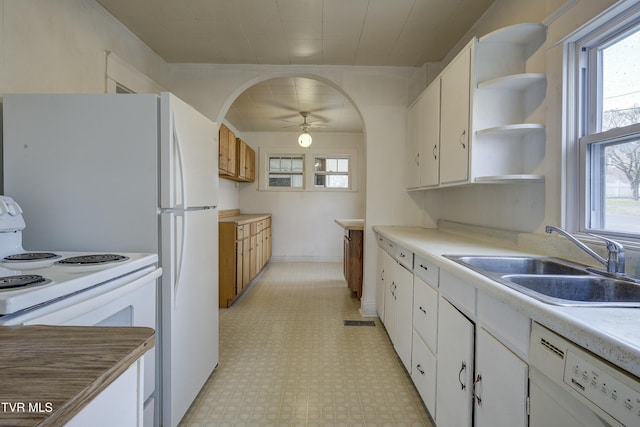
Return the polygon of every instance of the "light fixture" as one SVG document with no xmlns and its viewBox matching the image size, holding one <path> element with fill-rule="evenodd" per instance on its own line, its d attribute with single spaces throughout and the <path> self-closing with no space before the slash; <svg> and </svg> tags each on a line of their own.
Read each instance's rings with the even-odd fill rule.
<svg viewBox="0 0 640 427">
<path fill-rule="evenodd" d="M 301 147 L 305 148 L 309 147 L 312 143 L 312 138 L 310 134 L 308 132 L 306 128 L 303 128 L 303 130 L 301 134 L 300 134 L 298 138 L 298 142 Z"/>
</svg>

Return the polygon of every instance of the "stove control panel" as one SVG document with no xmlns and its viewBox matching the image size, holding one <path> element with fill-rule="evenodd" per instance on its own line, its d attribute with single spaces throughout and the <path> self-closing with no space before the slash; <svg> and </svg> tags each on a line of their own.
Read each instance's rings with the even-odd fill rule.
<svg viewBox="0 0 640 427">
<path fill-rule="evenodd" d="M 598 359 L 580 351 L 567 349 L 564 373 L 564 382 L 575 391 L 626 426 L 640 426 L 640 381 L 628 374 L 621 372 Z"/>
<path fill-rule="evenodd" d="M 18 204 L 10 196 L 0 196 L 0 232 L 11 232 L 23 230 L 25 227 L 25 223 L 22 214 L 22 210 Z"/>
</svg>

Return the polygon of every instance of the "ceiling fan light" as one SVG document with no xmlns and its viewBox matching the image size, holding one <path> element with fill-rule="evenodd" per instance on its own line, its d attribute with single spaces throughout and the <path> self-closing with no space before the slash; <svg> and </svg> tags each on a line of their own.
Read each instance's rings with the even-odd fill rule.
<svg viewBox="0 0 640 427">
<path fill-rule="evenodd" d="M 312 137 L 306 130 L 302 132 L 298 138 L 298 142 L 301 147 L 305 148 L 309 147 L 312 143 Z"/>
</svg>

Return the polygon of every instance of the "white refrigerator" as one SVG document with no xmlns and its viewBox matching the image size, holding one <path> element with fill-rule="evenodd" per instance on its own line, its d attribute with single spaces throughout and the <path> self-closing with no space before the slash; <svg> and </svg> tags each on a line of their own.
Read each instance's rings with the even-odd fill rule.
<svg viewBox="0 0 640 427">
<path fill-rule="evenodd" d="M 161 348 L 157 381 L 159 391 L 145 401 L 145 425 L 176 426 L 218 363 L 218 211 L 217 136 L 215 124 L 172 94 L 163 93 L 159 96 L 151 94 L 90 95 L 40 94 L 5 95 L 3 101 L 3 153 L 4 193 L 14 198 L 22 206 L 27 227 L 23 233 L 24 247 L 30 250 L 112 251 L 159 253 L 163 271 L 158 305 L 159 331 L 156 344 Z"/>
</svg>

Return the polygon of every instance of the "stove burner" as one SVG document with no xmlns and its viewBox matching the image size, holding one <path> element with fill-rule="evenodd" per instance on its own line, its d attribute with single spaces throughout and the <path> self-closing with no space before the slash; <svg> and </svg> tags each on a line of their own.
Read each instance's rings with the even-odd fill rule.
<svg viewBox="0 0 640 427">
<path fill-rule="evenodd" d="M 41 285 L 49 282 L 43 276 L 35 275 L 20 275 L 18 276 L 12 276 L 0 277 L 0 290 L 9 289 L 19 288 L 28 286 L 33 285 Z"/>
<path fill-rule="evenodd" d="M 124 261 L 128 259 L 128 257 L 120 255 L 114 254 L 98 254 L 94 255 L 86 255 L 67 258 L 56 262 L 57 265 L 72 266 L 95 265 L 99 265 L 108 263 Z"/>
<path fill-rule="evenodd" d="M 60 256 L 54 253 L 46 252 L 30 252 L 24 253 L 15 254 L 4 257 L 4 261 L 8 262 L 37 261 L 42 260 L 59 258 Z"/>
</svg>

